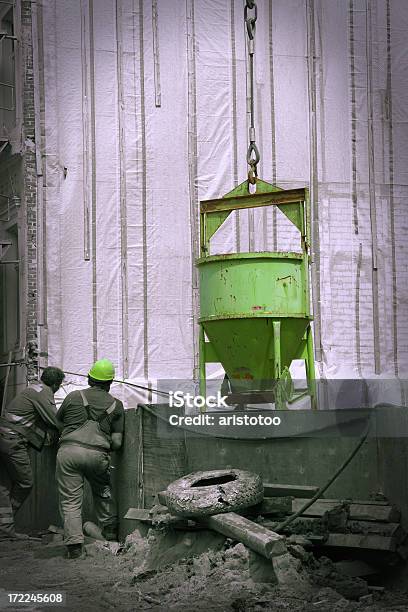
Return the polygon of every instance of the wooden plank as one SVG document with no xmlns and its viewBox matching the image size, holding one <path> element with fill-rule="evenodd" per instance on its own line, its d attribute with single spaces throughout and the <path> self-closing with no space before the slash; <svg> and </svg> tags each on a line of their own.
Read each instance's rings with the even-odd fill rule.
<svg viewBox="0 0 408 612">
<path fill-rule="evenodd" d="M 149 510 L 147 509 L 131 508 L 130 507 L 124 517 L 122 518 L 132 520 L 137 520 L 150 523 L 152 522 L 152 517 Z"/>
<path fill-rule="evenodd" d="M 319 502 L 320 501 L 324 503 L 335 503 L 333 502 L 341 503 L 345 502 L 348 503 L 379 506 L 388 506 L 390 505 L 388 501 L 380 501 L 366 500 L 344 499 L 335 499 L 319 498 Z M 306 494 L 304 497 L 307 498 Z"/>
<path fill-rule="evenodd" d="M 349 505 L 349 518 L 355 520 L 378 521 L 394 523 L 400 521 L 400 513 L 395 507 L 388 505 L 383 505 L 363 504 L 339 500 L 318 500 L 309 508 L 305 511 L 304 516 L 312 516 L 319 517 L 323 516 L 329 511 L 341 506 L 342 504 Z M 309 500 L 297 498 L 292 501 L 292 512 L 296 512 Z"/>
<path fill-rule="evenodd" d="M 241 542 L 249 548 L 269 559 L 282 554 L 286 553 L 285 538 L 274 532 L 235 513 L 231 513 L 219 514 L 200 520 L 201 523 L 214 530 L 228 537 Z"/>
<path fill-rule="evenodd" d="M 326 546 L 344 548 L 355 548 L 368 550 L 387 551 L 387 552 L 396 550 L 396 540 L 392 537 L 382 536 L 371 534 L 367 535 L 361 534 L 337 534 L 331 533 L 323 545 Z"/>
<path fill-rule="evenodd" d="M 398 541 L 402 541 L 407 534 L 399 523 L 388 523 L 371 521 L 367 521 L 347 520 L 347 531 L 354 533 L 373 534 L 382 535 L 390 537 L 395 537 Z"/>
<path fill-rule="evenodd" d="M 330 503 L 323 503 L 322 501 L 318 500 L 307 509 L 302 516 L 309 517 L 321 517 L 327 514 L 330 510 L 341 509 L 342 507 L 342 503 L 338 501 L 334 501 Z M 300 510 L 309 500 L 307 499 L 298 498 L 292 500 L 292 512 L 294 513 Z"/>
<path fill-rule="evenodd" d="M 306 486 L 298 485 L 280 484 L 264 483 L 264 493 L 265 497 L 281 497 L 290 496 L 298 498 L 312 498 L 316 494 L 320 487 L 314 486 Z"/>
<path fill-rule="evenodd" d="M 264 516 L 272 515 L 279 516 L 292 513 L 292 497 L 265 497 L 261 503 L 246 509 L 243 513 L 245 514 L 258 515 L 266 515 Z"/>
<path fill-rule="evenodd" d="M 401 514 L 394 506 L 378 506 L 362 504 L 351 504 L 349 514 L 351 519 L 373 521 L 381 521 L 395 523 L 400 520 Z"/>
</svg>

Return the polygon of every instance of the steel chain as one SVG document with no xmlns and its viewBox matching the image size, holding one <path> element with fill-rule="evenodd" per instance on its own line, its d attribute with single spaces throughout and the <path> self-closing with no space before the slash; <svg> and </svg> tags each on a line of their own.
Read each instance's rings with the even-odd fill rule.
<svg viewBox="0 0 408 612">
<path fill-rule="evenodd" d="M 250 7 L 248 1 L 244 8 L 244 20 L 246 24 L 247 31 L 249 39 L 252 40 L 254 39 L 256 25 L 257 15 L 257 6 L 254 1 Z M 248 9 L 254 9 L 254 16 L 248 18 Z"/>
<path fill-rule="evenodd" d="M 260 160 L 260 154 L 255 141 L 254 110 L 254 43 L 257 15 L 257 6 L 254 0 L 246 0 L 244 11 L 244 20 L 248 37 L 249 72 L 250 110 L 249 146 L 247 153 L 247 163 L 249 167 L 248 176 L 248 182 L 255 185 L 257 177 L 257 165 Z M 248 11 L 254 11 L 252 16 L 248 16 Z"/>
</svg>

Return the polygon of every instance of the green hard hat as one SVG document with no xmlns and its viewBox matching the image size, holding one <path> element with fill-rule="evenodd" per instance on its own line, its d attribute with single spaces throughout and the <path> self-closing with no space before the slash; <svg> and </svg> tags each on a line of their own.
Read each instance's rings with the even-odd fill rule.
<svg viewBox="0 0 408 612">
<path fill-rule="evenodd" d="M 102 359 L 95 362 L 92 367 L 88 374 L 92 379 L 99 381 L 109 381 L 114 379 L 115 375 L 115 370 L 113 365 L 111 361 L 107 359 Z"/>
</svg>

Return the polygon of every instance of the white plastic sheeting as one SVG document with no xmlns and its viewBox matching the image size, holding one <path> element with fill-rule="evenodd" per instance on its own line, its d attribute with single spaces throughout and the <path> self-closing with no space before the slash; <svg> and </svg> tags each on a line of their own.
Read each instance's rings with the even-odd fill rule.
<svg viewBox="0 0 408 612">
<path fill-rule="evenodd" d="M 193 262 L 198 253 L 198 200 L 219 197 L 246 178 L 247 121 L 246 108 L 246 55 L 242 0 L 42 0 L 39 4 L 43 119 L 42 149 L 45 160 L 44 200 L 46 223 L 46 289 L 48 340 L 49 363 L 84 375 L 95 358 L 108 357 L 116 364 L 118 378 L 155 386 L 157 379 L 191 378 L 197 366 L 197 280 Z M 397 0 L 258 0 L 255 61 L 257 142 L 261 152 L 260 177 L 285 188 L 308 185 L 315 200 L 313 276 L 318 372 L 322 377 L 408 378 L 407 240 L 408 152 L 408 3 Z M 297 248 L 297 234 L 279 211 L 253 211 L 232 216 L 214 239 L 213 252 Z"/>
</svg>

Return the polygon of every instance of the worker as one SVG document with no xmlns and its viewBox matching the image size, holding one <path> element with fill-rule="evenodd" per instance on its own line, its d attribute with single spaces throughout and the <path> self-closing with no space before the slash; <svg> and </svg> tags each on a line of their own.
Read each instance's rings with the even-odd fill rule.
<svg viewBox="0 0 408 612">
<path fill-rule="evenodd" d="M 17 512 L 33 487 L 33 478 L 28 447 L 41 451 L 47 439 L 58 438 L 58 423 L 56 419 L 56 407 L 54 401 L 54 394 L 59 389 L 64 377 L 63 371 L 55 367 L 46 367 L 42 373 L 41 380 L 32 384 L 14 398 L 6 408 L 0 419 L 0 539 L 17 538 L 22 537 L 16 533 L 14 519 Z"/>
<path fill-rule="evenodd" d="M 115 375 L 114 365 L 107 359 L 102 359 L 95 362 L 88 374 L 88 389 L 70 392 L 65 398 L 57 414 L 63 426 L 57 458 L 56 474 L 59 496 L 60 510 L 64 523 L 64 542 L 67 547 L 67 556 L 71 559 L 84 558 L 83 547 L 84 537 L 82 527 L 82 511 L 84 479 L 89 482 L 93 497 L 95 514 L 105 539 L 110 540 L 118 540 L 118 524 L 116 506 L 112 493 L 110 474 L 110 451 L 119 449 L 122 444 L 124 425 L 124 410 L 122 402 L 110 395 L 109 390 Z"/>
</svg>

